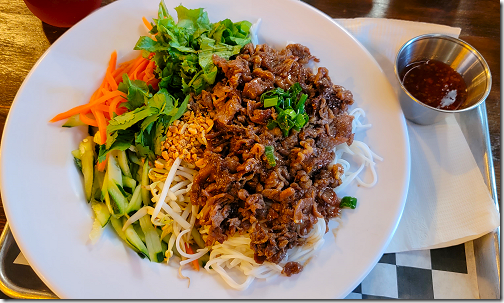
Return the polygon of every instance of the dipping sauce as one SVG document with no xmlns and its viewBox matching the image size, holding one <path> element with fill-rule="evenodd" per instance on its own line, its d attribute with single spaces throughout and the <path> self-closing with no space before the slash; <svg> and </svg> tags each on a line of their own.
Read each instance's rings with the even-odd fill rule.
<svg viewBox="0 0 504 303">
<path fill-rule="evenodd" d="M 436 108 L 448 110 L 457 110 L 467 98 L 467 87 L 464 80 L 461 75 L 448 65 L 442 62 L 435 60 L 425 60 L 411 63 L 405 67 L 400 76 L 403 84 L 410 94 L 423 103 Z"/>
</svg>

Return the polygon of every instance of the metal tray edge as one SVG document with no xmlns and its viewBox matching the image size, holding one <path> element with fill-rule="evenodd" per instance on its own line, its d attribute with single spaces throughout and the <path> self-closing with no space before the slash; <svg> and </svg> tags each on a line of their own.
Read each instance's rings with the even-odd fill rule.
<svg viewBox="0 0 504 303">
<path fill-rule="evenodd" d="M 10 230 L 8 223 L 7 222 L 0 236 L 0 289 L 3 293 L 12 298 L 23 299 L 58 299 L 58 297 L 52 293 L 40 291 L 32 289 L 21 287 L 15 284 L 7 277 L 3 260 L 4 260 L 7 250 L 14 239 Z"/>
</svg>

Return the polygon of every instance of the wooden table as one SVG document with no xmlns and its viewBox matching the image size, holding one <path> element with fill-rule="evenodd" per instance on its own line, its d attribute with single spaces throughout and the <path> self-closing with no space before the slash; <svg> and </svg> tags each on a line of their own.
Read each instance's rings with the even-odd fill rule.
<svg viewBox="0 0 504 303">
<path fill-rule="evenodd" d="M 483 56 L 489 64 L 493 79 L 492 90 L 486 101 L 491 142 L 496 175 L 497 191 L 500 192 L 500 3 L 494 0 L 449 0 L 445 1 L 433 0 L 332 0 L 306 0 L 307 3 L 321 10 L 333 18 L 345 18 L 366 17 L 389 18 L 436 23 L 461 28 L 460 38 L 466 41 L 477 49 Z M 0 133 L 2 133 L 10 107 L 17 92 L 24 79 L 34 64 L 49 46 L 66 31 L 43 23 L 30 12 L 22 0 L 0 0 Z M 0 231 L 4 227 L 6 220 L 2 205 L 0 208 Z M 114 0 L 104 0 L 103 5 L 108 4 Z"/>
</svg>

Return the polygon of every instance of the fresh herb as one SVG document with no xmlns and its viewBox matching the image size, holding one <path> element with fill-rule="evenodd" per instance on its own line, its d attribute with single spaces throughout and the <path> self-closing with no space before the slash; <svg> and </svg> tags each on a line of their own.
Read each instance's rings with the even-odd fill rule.
<svg viewBox="0 0 504 303">
<path fill-rule="evenodd" d="M 348 196 L 346 196 L 342 198 L 340 204 L 340 208 L 344 208 L 345 207 L 353 209 L 355 209 L 357 204 L 357 198 Z"/>
<path fill-rule="evenodd" d="M 251 23 L 247 21 L 233 23 L 229 18 L 216 23 L 211 23 L 206 12 L 202 8 L 196 9 L 188 9 L 181 5 L 175 8 L 177 15 L 177 24 L 169 13 L 163 1 L 161 1 L 158 12 L 158 19 L 153 19 L 153 27 L 149 33 L 155 35 L 155 40 L 146 36 L 141 36 L 135 47 L 136 50 L 142 50 L 155 53 L 154 58 L 157 67 L 156 72 L 160 80 L 159 87 L 175 93 L 179 97 L 190 92 L 198 94 L 216 81 L 217 69 L 211 57 L 215 54 L 227 60 L 232 56 L 238 54 L 243 46 L 251 41 L 250 36 Z"/>
<path fill-rule="evenodd" d="M 272 146 L 265 146 L 265 154 L 268 164 L 272 167 L 276 166 L 276 161 L 274 153 L 274 147 Z"/>
<path fill-rule="evenodd" d="M 292 129 L 299 131 L 306 125 L 309 119 L 308 115 L 305 112 L 305 103 L 308 96 L 302 92 L 302 88 L 299 83 L 295 83 L 286 91 L 278 87 L 262 94 L 260 98 L 265 108 L 274 107 L 278 114 L 275 120 L 270 120 L 267 125 L 268 130 L 277 127 L 281 129 L 285 137 L 289 136 L 289 131 Z"/>
<path fill-rule="evenodd" d="M 165 89 L 161 89 L 153 95 L 145 83 L 140 80 L 130 81 L 126 74 L 119 88 L 128 94 L 128 101 L 123 105 L 132 110 L 121 115 L 117 116 L 110 120 L 107 129 L 107 140 L 105 145 L 101 145 L 98 156 L 99 162 L 105 161 L 107 153 L 113 150 L 125 150 L 134 145 L 140 157 L 148 157 L 153 161 L 156 155 L 160 155 L 167 128 L 174 121 L 180 118 L 186 111 L 190 96 L 186 96 L 183 102 L 179 106 L 179 100 L 174 97 Z"/>
</svg>

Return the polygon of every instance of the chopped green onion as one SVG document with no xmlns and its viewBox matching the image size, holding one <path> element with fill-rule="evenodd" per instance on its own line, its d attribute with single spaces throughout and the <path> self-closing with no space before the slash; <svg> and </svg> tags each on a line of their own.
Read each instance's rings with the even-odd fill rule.
<svg viewBox="0 0 504 303">
<path fill-rule="evenodd" d="M 285 137 L 289 136 L 290 130 L 300 131 L 308 122 L 309 118 L 305 111 L 305 103 L 308 98 L 308 94 L 303 94 L 301 85 L 299 83 L 295 83 L 286 91 L 278 87 L 272 90 L 263 93 L 260 98 L 263 103 L 265 108 L 270 107 L 274 107 L 278 115 L 275 120 L 270 120 L 267 125 L 268 130 L 274 129 L 275 127 L 279 127 Z"/>
<path fill-rule="evenodd" d="M 290 117 L 291 119 L 295 119 L 297 114 L 296 113 L 292 108 L 288 108 L 284 110 L 284 113 Z"/>
<path fill-rule="evenodd" d="M 278 97 L 276 95 L 275 97 L 266 99 L 264 101 L 264 106 L 265 108 L 270 107 L 277 105 L 278 101 Z"/>
<path fill-rule="evenodd" d="M 299 100 L 296 105 L 296 108 L 295 108 L 298 114 L 304 113 L 304 109 L 305 103 L 308 97 L 306 94 L 302 94 Z"/>
<path fill-rule="evenodd" d="M 276 166 L 276 162 L 274 153 L 274 149 L 273 146 L 265 146 L 265 155 L 269 165 L 272 167 Z"/>
<path fill-rule="evenodd" d="M 340 204 L 340 208 L 346 207 L 348 208 L 355 209 L 356 207 L 357 202 L 357 198 L 348 196 L 346 196 L 342 198 Z"/>
</svg>

